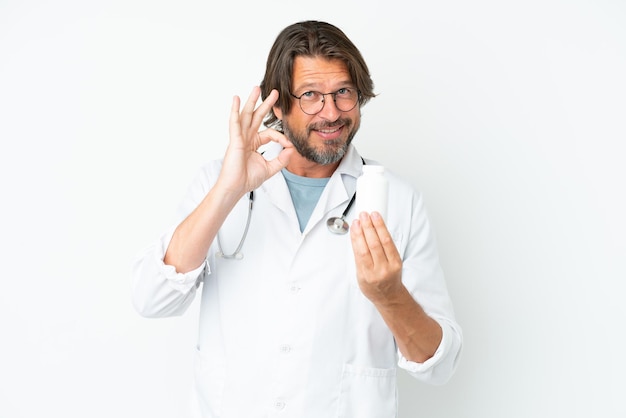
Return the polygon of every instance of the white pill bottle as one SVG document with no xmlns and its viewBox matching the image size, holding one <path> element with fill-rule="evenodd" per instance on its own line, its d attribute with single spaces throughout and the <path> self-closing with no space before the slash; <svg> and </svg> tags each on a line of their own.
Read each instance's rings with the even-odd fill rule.
<svg viewBox="0 0 626 418">
<path fill-rule="evenodd" d="M 356 206 L 357 214 L 364 212 L 372 213 L 374 211 L 379 212 L 386 223 L 387 218 L 388 200 L 388 180 L 385 175 L 385 170 L 384 166 L 378 165 L 364 165 L 362 175 L 357 178 L 356 195 Z"/>
</svg>

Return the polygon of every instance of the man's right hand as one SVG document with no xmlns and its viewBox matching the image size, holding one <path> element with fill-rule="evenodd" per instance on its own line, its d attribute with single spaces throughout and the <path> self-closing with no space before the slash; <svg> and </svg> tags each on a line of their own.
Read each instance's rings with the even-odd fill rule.
<svg viewBox="0 0 626 418">
<path fill-rule="evenodd" d="M 266 99 L 256 108 L 256 104 L 260 96 L 260 89 L 257 85 L 252 91 L 247 101 L 240 111 L 240 97 L 234 96 L 232 104 L 229 125 L 229 144 L 225 155 L 222 169 L 216 185 L 224 193 L 238 199 L 246 193 L 257 188 L 266 180 L 286 166 L 295 149 L 289 140 L 281 133 L 272 128 L 261 131 L 259 129 L 264 119 L 278 99 L 278 91 L 273 89 Z M 261 146 L 271 141 L 277 142 L 284 148 L 277 157 L 268 161 L 257 151 Z"/>
</svg>

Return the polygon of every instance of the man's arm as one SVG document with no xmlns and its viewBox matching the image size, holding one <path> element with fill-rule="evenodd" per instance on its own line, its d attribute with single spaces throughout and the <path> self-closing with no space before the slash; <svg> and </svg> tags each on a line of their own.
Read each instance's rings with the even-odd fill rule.
<svg viewBox="0 0 626 418">
<path fill-rule="evenodd" d="M 261 90 L 255 87 L 240 112 L 240 97 L 234 97 L 231 109 L 229 125 L 229 144 L 225 155 L 222 169 L 216 183 L 194 211 L 178 225 L 169 244 L 164 259 L 164 263 L 175 267 L 177 272 L 184 273 L 197 268 L 204 261 L 210 245 L 227 216 L 240 198 L 246 193 L 260 186 L 263 182 L 286 166 L 293 151 L 292 144 L 280 133 L 272 129 L 259 132 L 262 121 L 278 98 L 276 89 L 255 109 Z M 275 159 L 267 161 L 257 152 L 258 148 L 271 141 L 279 142 L 284 148 Z"/>
<path fill-rule="evenodd" d="M 356 263 L 358 283 L 362 292 L 375 306 L 394 336 L 400 351 L 407 360 L 422 363 L 433 356 L 442 339 L 442 330 L 439 324 L 427 314 L 413 298 L 402 282 L 402 260 L 380 214 L 375 212 L 370 215 L 362 212 L 353 223 L 351 229 L 351 237 Z"/>
</svg>

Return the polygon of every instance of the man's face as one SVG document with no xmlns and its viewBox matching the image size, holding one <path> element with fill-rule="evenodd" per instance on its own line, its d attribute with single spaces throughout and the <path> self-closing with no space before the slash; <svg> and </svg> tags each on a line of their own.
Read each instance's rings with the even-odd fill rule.
<svg viewBox="0 0 626 418">
<path fill-rule="evenodd" d="M 274 109 L 278 117 L 282 119 L 282 124 L 285 136 L 291 141 L 298 152 L 307 159 L 316 163 L 324 165 L 335 163 L 345 155 L 350 144 L 360 125 L 360 109 L 358 103 L 350 111 L 342 111 L 337 108 L 332 95 L 325 95 L 322 111 L 314 115 L 306 114 L 301 108 L 298 99 L 293 98 L 293 106 L 288 114 L 281 114 L 280 109 Z M 292 95 L 299 96 L 307 92 L 331 93 L 345 88 L 356 90 L 345 64 L 339 60 L 329 60 L 318 57 L 296 57 L 294 61 Z"/>
</svg>

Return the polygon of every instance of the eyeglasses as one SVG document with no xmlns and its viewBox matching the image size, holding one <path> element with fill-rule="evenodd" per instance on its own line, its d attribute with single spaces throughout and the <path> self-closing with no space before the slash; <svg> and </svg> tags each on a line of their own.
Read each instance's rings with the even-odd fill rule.
<svg viewBox="0 0 626 418">
<path fill-rule="evenodd" d="M 309 91 L 305 92 L 299 96 L 297 96 L 290 92 L 290 95 L 296 99 L 298 99 L 301 110 L 308 115 L 314 115 L 322 111 L 325 104 L 325 95 L 331 95 L 337 109 L 343 112 L 351 111 L 357 104 L 361 93 L 357 90 L 352 88 L 342 88 L 334 92 L 328 93 L 323 93 L 316 91 Z"/>
</svg>

